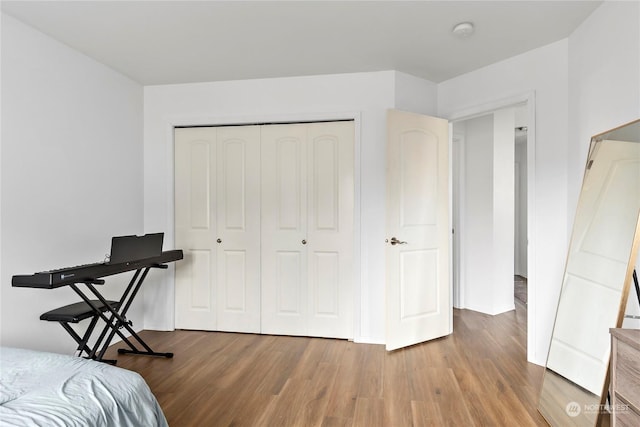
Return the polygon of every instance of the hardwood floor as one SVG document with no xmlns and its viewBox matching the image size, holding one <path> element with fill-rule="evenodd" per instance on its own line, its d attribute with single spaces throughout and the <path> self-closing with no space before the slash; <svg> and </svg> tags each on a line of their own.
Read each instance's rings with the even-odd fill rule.
<svg viewBox="0 0 640 427">
<path fill-rule="evenodd" d="M 173 360 L 140 356 L 117 355 L 114 344 L 107 355 L 118 359 L 118 366 L 136 371 L 145 378 L 161 405 L 171 427 L 194 426 L 391 426 L 547 426 L 536 409 L 543 368 L 526 362 L 526 307 L 516 300 L 516 310 L 495 317 L 467 310 L 454 310 L 454 335 L 389 353 L 381 345 L 357 344 L 349 341 L 313 338 L 191 331 L 160 332 L 144 330 L 141 335 L 156 351 L 175 351 Z"/>
<path fill-rule="evenodd" d="M 527 305 L 528 291 L 527 278 L 522 276 L 516 275 L 514 277 L 514 297 L 526 306 Z"/>
</svg>

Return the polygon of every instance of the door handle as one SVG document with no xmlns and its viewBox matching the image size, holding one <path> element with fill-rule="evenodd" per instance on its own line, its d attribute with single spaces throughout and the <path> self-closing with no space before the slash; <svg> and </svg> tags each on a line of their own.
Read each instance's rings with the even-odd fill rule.
<svg viewBox="0 0 640 427">
<path fill-rule="evenodd" d="M 392 237 L 390 241 L 391 245 L 403 244 L 407 244 L 407 242 L 405 241 L 401 241 L 396 238 L 397 237 Z"/>
</svg>

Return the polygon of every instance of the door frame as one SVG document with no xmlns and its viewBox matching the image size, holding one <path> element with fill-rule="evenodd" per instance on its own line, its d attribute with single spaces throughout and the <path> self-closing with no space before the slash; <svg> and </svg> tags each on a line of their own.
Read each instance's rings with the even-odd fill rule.
<svg viewBox="0 0 640 427">
<path fill-rule="evenodd" d="M 489 114 L 501 109 L 526 104 L 527 110 L 528 131 L 527 138 L 527 236 L 528 240 L 527 255 L 527 281 L 529 285 L 527 289 L 527 360 L 534 360 L 536 329 L 536 268 L 536 235 L 535 176 L 536 116 L 535 91 L 529 91 L 523 93 L 474 106 L 452 113 L 448 118 L 451 124 Z M 460 247 L 453 251 L 452 265 L 459 280 L 454 283 L 454 307 L 464 308 L 464 283 L 460 261 L 465 258 L 460 256 L 464 248 Z M 465 207 L 460 205 L 461 195 L 465 192 L 463 180 L 459 179 L 459 194 L 452 194 L 452 200 L 455 198 L 461 211 Z M 451 168 L 450 173 L 453 182 L 453 172 Z M 461 234 L 464 230 L 455 230 Z M 463 158 L 458 158 L 457 161 L 463 161 Z"/>
<path fill-rule="evenodd" d="M 349 120 L 354 122 L 354 168 L 353 253 L 352 323 L 350 340 L 360 339 L 361 323 L 361 296 L 362 292 L 361 281 L 361 186 L 361 111 L 338 111 L 336 112 L 310 113 L 286 113 L 270 115 L 259 114 L 255 115 L 223 116 L 201 116 L 169 117 L 165 119 L 165 134 L 168 141 L 172 141 L 168 148 L 167 167 L 170 172 L 167 184 L 167 194 L 170 195 L 167 208 L 169 213 L 167 231 L 165 235 L 165 242 L 173 247 L 175 240 L 175 150 L 174 131 L 175 127 L 240 126 L 252 125 L 306 123 Z M 175 331 L 175 292 L 171 292 L 167 306 L 171 306 L 169 323 Z"/>
</svg>

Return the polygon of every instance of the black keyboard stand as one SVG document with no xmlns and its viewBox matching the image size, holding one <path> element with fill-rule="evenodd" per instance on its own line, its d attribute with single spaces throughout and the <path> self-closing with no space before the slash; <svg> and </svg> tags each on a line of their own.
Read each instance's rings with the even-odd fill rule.
<svg viewBox="0 0 640 427">
<path fill-rule="evenodd" d="M 94 286 L 105 284 L 104 280 L 91 280 L 82 282 L 86 287 L 106 308 L 104 312 L 75 284 L 70 284 L 71 288 L 93 309 L 106 324 L 96 341 L 88 358 L 102 361 L 110 343 L 116 334 L 128 345 L 129 349 L 118 349 L 118 354 L 130 354 L 156 356 L 172 358 L 174 353 L 167 352 L 163 353 L 154 351 L 132 328 L 132 322 L 126 319 L 126 314 L 146 277 L 151 268 L 167 269 L 167 265 L 157 264 L 136 270 L 118 304 L 120 310 L 111 306 Z M 123 327 L 129 333 L 130 337 L 125 336 L 121 330 Z M 139 349 L 130 338 L 134 339 L 144 350 Z"/>
<path fill-rule="evenodd" d="M 79 357 L 86 353 L 86 358 L 115 364 L 115 360 L 107 360 L 103 358 L 116 333 L 128 347 L 118 349 L 119 354 L 145 355 L 172 358 L 173 352 L 156 352 L 136 333 L 126 315 L 142 284 L 152 268 L 167 269 L 166 263 L 183 259 L 182 250 L 171 250 L 151 258 L 113 264 L 101 263 L 72 267 L 26 275 L 17 275 L 12 277 L 12 286 L 45 289 L 52 289 L 69 285 L 81 298 L 83 302 L 67 305 L 43 314 L 40 320 L 55 321 L 59 322 L 78 344 Z M 107 301 L 97 289 L 95 285 L 104 285 L 105 281 L 100 278 L 134 270 L 134 274 L 119 301 Z M 69 325 L 89 318 L 93 320 L 81 338 Z M 91 348 L 88 343 L 99 318 L 106 324 Z"/>
</svg>

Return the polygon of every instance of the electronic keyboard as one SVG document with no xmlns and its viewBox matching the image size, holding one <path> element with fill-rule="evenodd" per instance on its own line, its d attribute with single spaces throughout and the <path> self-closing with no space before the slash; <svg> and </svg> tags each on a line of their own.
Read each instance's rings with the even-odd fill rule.
<svg viewBox="0 0 640 427">
<path fill-rule="evenodd" d="M 113 275 L 129 271 L 152 267 L 183 259 L 183 254 L 182 250 L 172 250 L 163 252 L 158 256 L 143 259 L 114 263 L 95 263 L 40 272 L 30 275 L 14 275 L 12 278 L 12 287 L 46 288 L 51 289 L 71 284 L 80 283 L 86 283 L 101 284 L 104 282 L 99 280 L 102 277 Z"/>
</svg>

